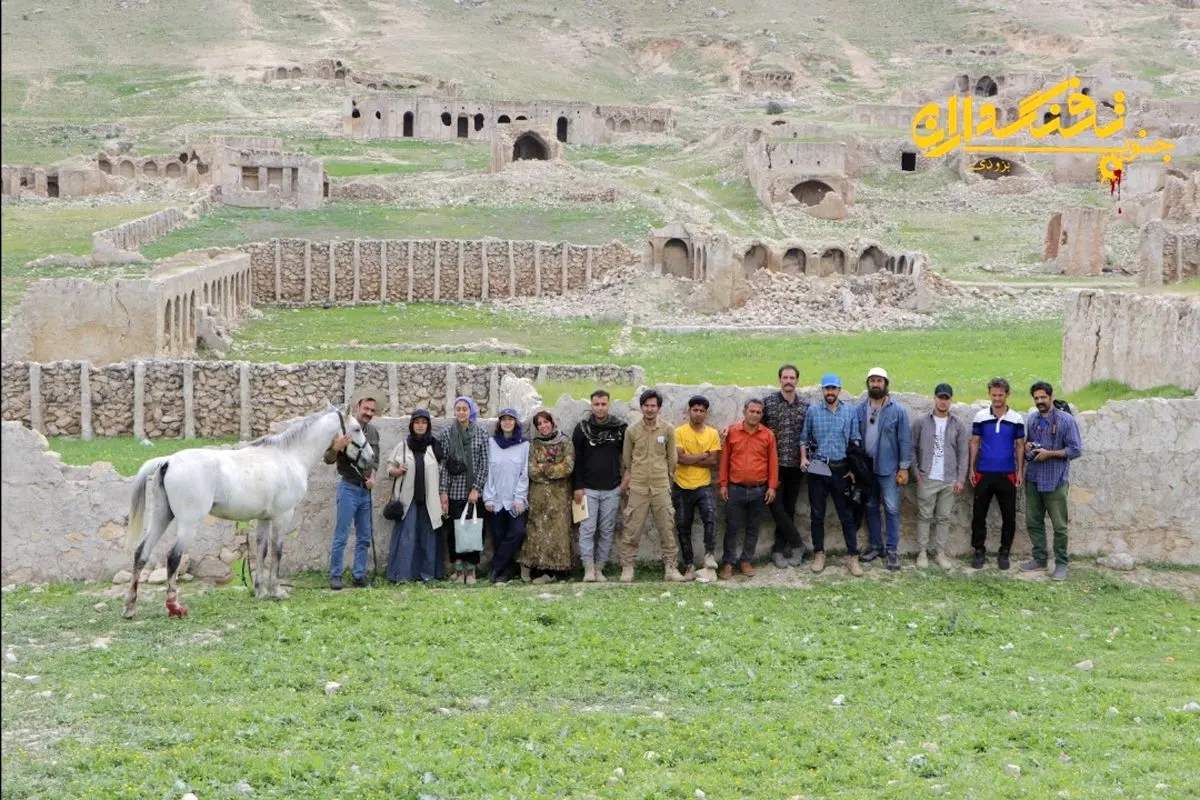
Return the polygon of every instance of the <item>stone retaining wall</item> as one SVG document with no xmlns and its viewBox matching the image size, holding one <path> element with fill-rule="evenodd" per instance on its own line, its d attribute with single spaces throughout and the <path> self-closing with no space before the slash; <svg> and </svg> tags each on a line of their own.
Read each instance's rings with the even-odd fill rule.
<svg viewBox="0 0 1200 800">
<path fill-rule="evenodd" d="M 350 304 L 380 302 L 444 301 L 477 301 L 518 296 L 550 296 L 584 288 L 618 267 L 637 261 L 640 256 L 621 242 L 598 245 L 486 239 L 478 240 L 359 240 L 320 242 L 301 239 L 275 239 L 243 247 L 252 256 L 254 304 Z"/>
<path fill-rule="evenodd" d="M 92 238 L 94 251 L 104 251 L 106 246 L 121 251 L 135 251 L 143 244 L 151 242 L 192 221 L 184 210 L 172 207 L 113 227 L 94 232 Z"/>
<path fill-rule="evenodd" d="M 1194 522 L 1200 514 L 1200 475 L 1194 467 L 1200 454 L 1200 400 L 1150 400 L 1111 402 L 1103 409 L 1078 415 L 1085 452 L 1073 465 L 1070 496 L 1071 552 L 1078 557 L 1126 551 L 1139 560 L 1200 565 L 1200 536 Z M 131 557 L 122 546 L 132 482 L 104 463 L 81 468 L 62 465 L 43 437 L 14 422 L 3 423 L 3 444 L 5 513 L 2 520 L 0 571 L 5 582 L 76 579 L 109 580 L 117 571 L 129 569 Z M 327 569 L 334 518 L 335 470 L 318 463 L 310 475 L 308 493 L 297 514 L 298 523 L 284 544 L 283 570 Z M 209 518 L 198 534 L 190 555 L 190 571 L 202 578 L 227 578 L 230 562 L 239 556 L 245 538 L 230 523 Z M 745 397 L 762 394 L 763 388 L 658 386 L 665 397 L 664 418 L 675 424 L 684 418 L 686 397 L 700 389 L 713 401 L 709 420 L 719 427 L 733 419 Z M 969 553 L 969 525 L 972 496 L 969 486 L 953 507 L 949 551 L 957 557 Z M 901 551 L 909 556 L 916 551 L 914 532 L 915 486 L 909 485 L 902 495 Z M 385 554 L 393 525 L 380 517 L 390 482 L 380 481 L 375 492 L 375 551 Z M 389 453 L 407 427 L 407 418 L 378 418 L 383 452 Z M 569 430 L 586 411 L 587 400 L 565 400 L 552 410 L 561 427 Z M 826 542 L 831 555 L 843 549 L 841 533 L 831 508 L 826 521 Z M 1022 558 L 1029 552 L 1021 495 L 1014 557 Z M 765 558 L 773 544 L 773 525 L 765 519 L 756 553 Z M 640 558 L 651 562 L 659 557 L 654 533 L 643 536 Z M 802 537 L 809 540 L 808 508 L 803 492 L 796 514 Z M 999 538 L 999 516 L 994 506 L 988 522 L 989 550 L 994 551 Z M 904 394 L 898 397 L 914 414 L 928 411 L 929 400 Z M 151 566 L 162 565 L 173 540 L 168 534 L 151 557 Z M 956 404 L 952 412 L 967 420 L 977 407 Z M 633 419 L 628 403 L 615 402 L 614 413 Z M 697 554 L 703 552 L 700 525 L 692 531 Z M 718 512 L 718 542 L 723 540 L 724 508 Z"/>
<path fill-rule="evenodd" d="M 597 365 L 470 365 L 440 362 L 386 362 L 316 361 L 294 364 L 172 360 L 144 360 L 96 367 L 85 361 L 57 361 L 48 363 L 10 362 L 0 366 L 3 420 L 19 422 L 49 436 L 135 436 L 139 438 L 254 436 L 265 434 L 273 422 L 307 414 L 327 401 L 341 403 L 359 386 L 372 385 L 387 393 L 384 405 L 404 412 L 423 405 L 436 415 L 444 414 L 455 396 L 470 395 L 484 414 L 499 411 L 500 383 L 505 375 L 542 381 L 593 380 L 597 386 L 638 384 L 645 379 L 641 368 Z"/>
<path fill-rule="evenodd" d="M 1144 389 L 1170 384 L 1193 390 L 1200 389 L 1200 297 L 1193 295 L 1149 295 L 1091 290 L 1072 290 L 1067 295 L 1063 355 L 1063 393 L 1070 393 L 1095 381 L 1116 379 L 1136 389 Z"/>
</svg>

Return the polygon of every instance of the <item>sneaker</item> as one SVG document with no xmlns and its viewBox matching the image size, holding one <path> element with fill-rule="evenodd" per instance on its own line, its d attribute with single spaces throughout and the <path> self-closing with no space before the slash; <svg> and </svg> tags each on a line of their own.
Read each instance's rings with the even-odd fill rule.
<svg viewBox="0 0 1200 800">
<path fill-rule="evenodd" d="M 1032 559 L 1029 561 L 1020 565 L 1019 569 L 1022 571 L 1030 571 L 1043 570 L 1047 568 L 1047 561 L 1040 561 L 1036 559 Z"/>
<path fill-rule="evenodd" d="M 331 577 L 330 582 L 330 589 L 334 591 L 341 591 L 344 587 L 343 579 L 339 576 L 340 577 Z"/>
<path fill-rule="evenodd" d="M 772 555 L 772 561 L 775 568 L 782 570 L 788 568 L 789 564 L 782 552 L 774 552 Z"/>
<path fill-rule="evenodd" d="M 986 563 L 986 553 L 982 551 L 976 551 L 972 559 L 972 567 L 976 569 L 982 569 Z"/>
<path fill-rule="evenodd" d="M 466 570 L 465 585 L 475 585 L 477 581 L 476 573 L 474 568 L 469 568 Z"/>
<path fill-rule="evenodd" d="M 704 568 L 716 570 L 719 566 L 712 552 L 706 552 L 704 556 L 703 565 Z"/>
<path fill-rule="evenodd" d="M 1010 558 L 1008 553 L 1001 552 L 998 555 L 997 563 L 1000 570 L 1008 570 L 1010 567 Z"/>
<path fill-rule="evenodd" d="M 810 570 L 814 573 L 821 573 L 824 569 L 826 560 L 824 551 L 819 551 L 814 553 L 812 564 L 810 566 Z"/>
<path fill-rule="evenodd" d="M 864 563 L 868 563 L 881 557 L 881 551 L 872 548 L 867 550 L 858 557 L 858 560 Z"/>
<path fill-rule="evenodd" d="M 555 581 L 555 577 L 551 575 L 547 574 L 543 574 L 532 580 L 532 583 L 536 585 L 541 585 L 553 582 Z"/>
<path fill-rule="evenodd" d="M 727 580 L 733 577 L 733 568 L 732 564 L 722 564 L 718 573 L 718 578 L 721 580 Z"/>
<path fill-rule="evenodd" d="M 855 577 L 863 577 L 864 572 L 859 562 L 859 556 L 847 556 L 845 562 L 848 572 Z"/>
<path fill-rule="evenodd" d="M 1066 581 L 1068 577 L 1068 565 L 1064 563 L 1065 564 L 1056 564 L 1055 568 L 1050 578 L 1055 581 Z"/>
<path fill-rule="evenodd" d="M 802 565 L 805 552 L 802 546 L 793 550 L 792 555 L 787 558 L 786 562 L 789 567 L 799 567 Z"/>
<path fill-rule="evenodd" d="M 886 555 L 886 568 L 891 571 L 896 571 L 900 570 L 901 566 L 899 557 L 897 551 L 888 551 Z"/>
<path fill-rule="evenodd" d="M 928 556 L 926 551 L 923 547 L 919 552 L 916 561 L 917 568 L 925 569 L 929 566 Z"/>
<path fill-rule="evenodd" d="M 595 566 L 594 575 L 594 582 L 607 582 L 607 578 L 603 575 L 603 570 L 606 564 L 597 562 Z"/>
<path fill-rule="evenodd" d="M 664 580 L 671 582 L 685 582 L 686 580 L 685 576 L 679 572 L 678 568 L 673 564 L 667 564 L 664 568 Z"/>
<path fill-rule="evenodd" d="M 634 565 L 627 565 L 622 567 L 622 570 L 620 578 L 621 582 L 628 583 L 632 583 L 634 579 Z"/>
<path fill-rule="evenodd" d="M 946 570 L 949 570 L 953 568 L 953 563 L 947 555 L 943 551 L 938 551 L 935 556 L 935 560 L 938 566 Z"/>
<path fill-rule="evenodd" d="M 742 561 L 740 565 L 740 570 L 743 575 L 747 577 L 754 577 L 755 571 L 750 561 Z"/>
<path fill-rule="evenodd" d="M 697 573 L 696 569 L 693 565 L 689 565 L 686 571 L 683 576 L 685 581 L 689 581 L 688 582 L 696 580 Z"/>
</svg>

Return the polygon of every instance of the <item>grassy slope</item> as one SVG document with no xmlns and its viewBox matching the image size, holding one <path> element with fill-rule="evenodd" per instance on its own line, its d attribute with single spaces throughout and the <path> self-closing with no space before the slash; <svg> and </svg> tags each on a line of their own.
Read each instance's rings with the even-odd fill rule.
<svg viewBox="0 0 1200 800">
<path fill-rule="evenodd" d="M 550 586 L 561 601 L 536 600 L 540 589 L 384 588 L 331 595 L 314 579 L 283 604 L 259 605 L 234 588 L 184 592 L 192 610 L 185 623 L 166 622 L 158 592 L 144 597 L 142 623 L 119 620 L 119 602 L 68 586 L 7 594 L 2 608 L 5 643 L 19 659 L 5 670 L 42 676 L 40 685 L 3 682 L 4 797 L 175 797 L 190 789 L 202 797 L 233 798 L 244 779 L 259 797 L 691 798 L 699 787 L 711 797 L 1051 796 L 1151 796 L 1160 782 L 1186 797 L 1200 788 L 1187 754 L 1194 750 L 1194 715 L 1178 711 L 1200 684 L 1200 666 L 1193 657 L 1200 618 L 1195 604 L 1080 568 L 1067 585 L 1033 583 L 1002 577 L 905 573 L 852 582 L 833 569 L 808 591 L 687 586 L 640 585 L 583 591 Z M 327 697 L 325 681 L 340 683 L 340 691 Z M 1020 778 L 1005 774 L 1008 763 L 1021 767 Z M 1087 658 L 1090 672 L 1072 667 Z"/>
</svg>

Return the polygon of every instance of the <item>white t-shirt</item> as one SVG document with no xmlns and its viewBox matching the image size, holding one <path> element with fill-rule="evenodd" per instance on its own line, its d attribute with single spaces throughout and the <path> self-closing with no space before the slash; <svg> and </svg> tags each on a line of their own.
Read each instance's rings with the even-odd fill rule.
<svg viewBox="0 0 1200 800">
<path fill-rule="evenodd" d="M 934 480 L 944 480 L 945 450 L 945 440 L 948 421 L 948 417 L 934 417 L 935 425 L 933 456 L 928 478 Z"/>
</svg>

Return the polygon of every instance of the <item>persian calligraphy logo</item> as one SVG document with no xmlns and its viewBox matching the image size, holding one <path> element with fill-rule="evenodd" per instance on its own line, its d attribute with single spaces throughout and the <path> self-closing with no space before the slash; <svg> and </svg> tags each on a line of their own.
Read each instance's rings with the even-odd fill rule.
<svg viewBox="0 0 1200 800">
<path fill-rule="evenodd" d="M 971 144 L 975 140 L 986 138 L 1003 139 L 1026 131 L 1037 141 L 1055 134 L 1066 140 L 1090 129 L 1097 139 L 1105 139 L 1124 129 L 1126 105 L 1124 92 L 1115 92 L 1110 106 L 1117 118 L 1102 124 L 1099 119 L 1097 102 L 1085 92 L 1078 92 L 1081 82 L 1076 76 L 1046 89 L 1036 91 L 1019 101 L 1015 121 L 1000 126 L 995 105 L 984 102 L 976 109 L 973 97 L 950 96 L 945 111 L 934 102 L 920 108 L 912 120 L 912 140 L 926 158 L 938 158 L 956 149 L 972 152 L 1096 153 L 1099 157 L 1099 177 L 1109 182 L 1110 191 L 1119 187 L 1126 164 L 1144 155 L 1150 155 L 1174 149 L 1176 144 L 1163 141 L 1145 142 L 1146 130 L 1139 130 L 1136 138 L 1126 138 L 1122 145 L 1115 142 L 1092 145 L 1024 145 Z M 974 171 L 997 175 L 1009 174 L 1012 167 L 1001 159 L 986 158 L 971 167 Z M 1068 125 L 1063 125 L 1063 104 L 1061 100 L 1064 94 Z M 1040 122 L 1037 114 L 1048 104 Z M 1165 154 L 1162 161 L 1170 161 L 1171 155 Z"/>
</svg>

